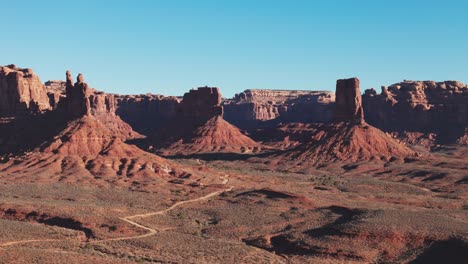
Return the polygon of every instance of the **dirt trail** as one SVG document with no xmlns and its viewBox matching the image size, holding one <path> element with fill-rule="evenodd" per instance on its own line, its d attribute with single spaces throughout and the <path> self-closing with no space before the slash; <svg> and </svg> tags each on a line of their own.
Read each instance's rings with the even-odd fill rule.
<svg viewBox="0 0 468 264">
<path fill-rule="evenodd" d="M 204 196 L 197 198 L 178 202 L 169 207 L 165 209 L 160 211 L 134 215 L 121 218 L 120 219 L 130 224 L 148 231 L 148 233 L 141 235 L 136 235 L 131 236 L 94 241 L 90 242 L 91 244 L 95 244 L 110 241 L 118 241 L 134 239 L 142 238 L 154 235 L 161 231 L 148 227 L 131 220 L 137 218 L 143 218 L 158 215 L 162 215 L 180 206 L 188 203 L 192 203 L 208 199 L 212 197 L 217 196 L 224 192 L 232 191 L 234 187 L 231 187 L 226 189 L 210 193 Z M 229 181 L 228 177 L 223 180 L 223 184 L 227 184 Z"/>
<path fill-rule="evenodd" d="M 213 192 L 201 197 L 183 201 L 180 201 L 165 209 L 160 211 L 134 215 L 123 217 L 119 219 L 126 222 L 132 225 L 137 227 L 148 231 L 148 233 L 141 235 L 136 235 L 117 238 L 99 240 L 90 242 L 90 244 L 95 244 L 110 241 L 118 241 L 143 238 L 154 235 L 158 233 L 159 231 L 155 229 L 142 225 L 130 219 L 143 218 L 156 215 L 161 215 L 166 213 L 184 204 L 196 202 L 209 199 L 210 198 L 219 195 L 224 192 L 232 191 L 234 187 L 231 187 L 226 189 L 218 191 Z M 7 242 L 0 244 L 0 247 L 13 246 L 11 245 L 44 242 L 65 241 L 69 241 L 69 239 L 36 239 L 32 240 L 24 240 Z M 227 175 L 223 180 L 222 184 L 226 185 L 229 181 L 229 175 Z"/>
<path fill-rule="evenodd" d="M 0 247 L 7 246 L 9 246 L 19 244 L 24 244 L 40 242 L 48 242 L 59 241 L 63 241 L 63 239 L 34 239 L 30 240 L 24 240 L 18 241 L 6 242 L 2 244 L 0 244 Z"/>
</svg>

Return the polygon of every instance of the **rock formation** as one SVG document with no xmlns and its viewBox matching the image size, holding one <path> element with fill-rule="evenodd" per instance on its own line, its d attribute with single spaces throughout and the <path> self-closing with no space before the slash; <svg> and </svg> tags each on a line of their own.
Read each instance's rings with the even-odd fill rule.
<svg viewBox="0 0 468 264">
<path fill-rule="evenodd" d="M 321 165 L 339 161 L 344 162 L 354 162 L 368 160 L 380 160 L 387 161 L 394 157 L 403 157 L 415 155 L 415 152 L 378 129 L 369 125 L 364 122 L 364 118 L 359 90 L 359 81 L 356 77 L 351 79 L 337 81 L 336 101 L 334 118 L 335 122 L 330 124 L 318 124 L 312 128 L 308 128 L 308 137 L 304 143 L 287 151 L 279 156 L 281 160 L 294 160 L 303 165 Z"/>
<path fill-rule="evenodd" d="M 221 105 L 221 101 L 222 97 L 218 87 L 209 87 L 201 87 L 195 90 L 195 89 L 190 90 L 189 92 L 184 94 L 182 102 L 180 106 L 179 112 L 182 117 L 187 118 L 194 119 L 202 121 L 210 119 L 210 118 L 223 115 L 223 108 Z"/>
<path fill-rule="evenodd" d="M 66 108 L 67 113 L 76 117 L 80 117 L 86 115 L 91 115 L 91 108 L 89 99 L 91 91 L 87 83 L 84 82 L 84 78 L 82 74 L 77 75 L 77 81 L 73 87 L 72 83 L 72 79 L 70 71 L 67 71 L 66 92 L 66 99 L 65 103 L 67 110 Z"/>
<path fill-rule="evenodd" d="M 181 103 L 179 104 L 175 120 L 171 124 L 164 128 L 159 130 L 152 138 L 155 145 L 163 147 L 161 152 L 168 155 L 173 154 L 184 154 L 198 152 L 247 152 L 259 149 L 259 144 L 240 132 L 238 128 L 228 123 L 222 118 L 223 112 L 223 107 L 221 104 L 221 94 L 218 87 L 201 87 L 185 94 Z"/>
<path fill-rule="evenodd" d="M 468 85 L 455 81 L 436 82 L 430 81 L 406 81 L 386 87 L 382 87 L 380 95 L 373 89 L 366 90 L 363 96 L 363 104 L 367 122 L 385 131 L 392 132 L 396 132 L 402 135 L 410 133 L 421 133 L 428 135 L 432 133 L 437 135 L 434 139 L 435 142 L 444 143 L 455 143 L 459 137 L 463 137 L 465 133 L 465 129 L 468 125 Z"/>
<path fill-rule="evenodd" d="M 334 93 L 325 91 L 309 91 L 287 90 L 257 90 L 251 89 L 236 95 L 234 98 L 223 101 L 224 111 L 224 118 L 228 121 L 244 129 L 263 127 L 271 127 L 281 122 L 331 122 L 333 115 L 333 106 L 335 101 L 335 97 Z"/>
<path fill-rule="evenodd" d="M 59 102 L 58 107 L 54 110 L 39 116 L 31 116 L 26 119 L 18 119 L 1 127 L 4 133 L 0 134 L 0 140 L 7 143 L 0 145 L 0 156 L 13 156 L 4 167 L 6 172 L 15 171 L 19 168 L 27 166 L 29 171 L 34 172 L 35 177 L 54 177 L 55 175 L 76 177 L 81 176 L 80 181 L 96 177 L 107 177 L 114 180 L 118 177 L 132 177 L 136 180 L 153 181 L 160 177 L 173 177 L 179 174 L 174 168 L 174 164 L 153 154 L 147 153 L 133 145 L 124 142 L 130 139 L 140 138 L 139 134 L 134 132 L 131 127 L 120 119 L 115 113 L 116 105 L 114 96 L 97 91 L 89 87 L 84 81 L 83 75 L 79 74 L 74 85 L 69 70 L 66 75 L 65 90 L 65 95 Z"/>
<path fill-rule="evenodd" d="M 66 99 L 61 100 L 62 110 L 72 117 L 79 117 L 92 115 L 97 116 L 105 114 L 115 115 L 116 107 L 116 101 L 113 95 L 98 91 L 89 87 L 87 83 L 84 81 L 84 77 L 81 73 L 77 77 L 77 81 L 73 86 L 73 83 L 70 71 L 67 71 L 66 76 L 67 80 L 65 89 L 66 93 Z"/>
<path fill-rule="evenodd" d="M 364 115 L 362 106 L 362 102 L 360 90 L 359 81 L 357 78 L 353 78 L 349 79 L 343 79 L 337 81 L 336 90 L 336 100 L 334 114 L 334 122 L 352 122 L 358 124 L 362 124 L 364 121 Z"/>
<path fill-rule="evenodd" d="M 38 76 L 34 73 L 32 69 L 25 69 L 19 68 L 14 65 L 7 65 L 9 66 L 0 67 L 0 115 L 15 115 L 27 113 L 39 113 L 50 109 L 49 100 L 45 86 L 41 82 Z"/>
</svg>

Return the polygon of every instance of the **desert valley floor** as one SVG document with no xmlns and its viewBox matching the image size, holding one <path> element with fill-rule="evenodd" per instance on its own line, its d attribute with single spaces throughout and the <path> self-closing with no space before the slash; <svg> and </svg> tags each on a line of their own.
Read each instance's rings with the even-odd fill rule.
<svg viewBox="0 0 468 264">
<path fill-rule="evenodd" d="M 0 69 L 0 263 L 361 263 L 466 263 L 468 259 L 468 131 L 467 104 L 468 86 L 457 82 L 405 82 L 382 89 L 381 95 L 370 89 L 361 97 L 358 78 L 337 81 L 336 93 L 326 92 L 248 90 L 230 100 L 222 99 L 218 88 L 204 87 L 189 91 L 181 98 L 152 95 L 124 96 L 109 94 L 90 88 L 80 73 L 74 83 L 70 72 L 66 72 L 66 81 L 49 81 L 44 86 L 32 70 L 9 65 Z"/>
<path fill-rule="evenodd" d="M 460 263 L 467 258 L 467 205 L 466 178 L 468 147 L 445 147 L 433 153 L 426 159 L 396 160 L 380 164 L 366 162 L 345 166 L 335 164 L 329 167 L 294 171 L 272 170 L 268 161 L 259 159 L 255 162 L 193 159 L 176 159 L 172 161 L 188 169 L 194 174 L 172 179 L 155 179 L 154 187 L 147 190 L 142 186 L 153 182 L 133 181 L 132 176 L 125 180 L 131 182 L 131 188 L 120 186 L 98 176 L 82 181 L 77 177 L 56 180 L 51 178 L 18 177 L 13 173 L 0 178 L 1 215 L 0 254 L 3 263 L 21 262 L 112 263 L 150 262 L 175 263 L 239 263 L 243 262 L 258 263 L 397 263 L 401 262 L 424 263 Z"/>
</svg>

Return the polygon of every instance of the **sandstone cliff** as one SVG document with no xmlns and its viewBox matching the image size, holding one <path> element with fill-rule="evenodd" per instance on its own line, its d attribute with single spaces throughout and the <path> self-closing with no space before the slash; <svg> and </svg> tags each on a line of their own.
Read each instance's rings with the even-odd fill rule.
<svg viewBox="0 0 468 264">
<path fill-rule="evenodd" d="M 0 141 L 5 144 L 0 144 L 0 156 L 7 157 L 3 159 L 5 171 L 9 174 L 27 166 L 29 171 L 34 172 L 34 177 L 56 177 L 60 180 L 69 177 L 74 178 L 78 176 L 80 181 L 102 177 L 107 181 L 113 182 L 130 176 L 135 181 L 144 181 L 148 184 L 154 184 L 161 177 L 173 177 L 180 174 L 174 168 L 174 164 L 153 154 L 147 153 L 132 145 L 125 143 L 125 140 L 139 138 L 138 134 L 133 131 L 131 127 L 115 115 L 115 96 L 96 91 L 89 87 L 82 74 L 79 74 L 74 85 L 71 73 L 67 71 L 65 87 L 65 95 L 59 102 L 57 108 L 42 115 L 18 118 L 1 126 Z M 123 180 L 123 185 L 128 181 Z"/>
<path fill-rule="evenodd" d="M 32 69 L 25 69 L 19 68 L 14 65 L 7 65 L 9 66 L 0 67 L 0 115 L 6 116 L 9 115 L 15 115 L 41 112 L 50 109 L 50 105 L 45 86 L 41 82 L 38 76 L 34 73 Z"/>
<path fill-rule="evenodd" d="M 379 95 L 374 89 L 367 89 L 363 97 L 363 104 L 367 122 L 386 131 L 392 132 L 396 132 L 403 136 L 410 134 L 410 137 L 417 137 L 418 133 L 427 138 L 431 133 L 437 136 L 431 137 L 433 142 L 446 143 L 454 143 L 465 134 L 465 129 L 468 125 L 468 86 L 459 82 L 453 81 L 438 82 L 428 81 L 406 81 L 389 86 L 388 88 L 384 87 Z"/>
<path fill-rule="evenodd" d="M 334 116 L 333 120 L 336 122 L 352 122 L 358 124 L 364 124 L 364 115 L 362 105 L 362 100 L 360 90 L 360 84 L 358 78 L 352 78 L 350 79 L 346 79 L 338 80 L 336 87 L 336 100 L 334 112 Z"/>
<path fill-rule="evenodd" d="M 335 97 L 334 93 L 322 91 L 273 90 L 247 90 L 223 102 L 224 110 L 224 118 L 228 121 L 244 129 L 269 126 L 282 122 L 328 122 L 332 120 Z"/>
<path fill-rule="evenodd" d="M 178 111 L 180 116 L 185 118 L 189 118 L 199 120 L 207 120 L 213 117 L 219 116 L 223 116 L 223 108 L 221 105 L 221 99 L 222 97 L 218 87 L 199 87 L 201 88 L 191 90 L 187 93 L 184 94 L 183 99 Z"/>
</svg>

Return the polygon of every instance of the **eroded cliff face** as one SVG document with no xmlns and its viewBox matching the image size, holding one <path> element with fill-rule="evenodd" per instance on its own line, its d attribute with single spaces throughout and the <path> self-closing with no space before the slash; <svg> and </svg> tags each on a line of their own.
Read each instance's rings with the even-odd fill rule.
<svg viewBox="0 0 468 264">
<path fill-rule="evenodd" d="M 385 131 L 396 132 L 403 136 L 409 134 L 408 138 L 417 140 L 419 138 L 430 141 L 435 141 L 439 143 L 454 143 L 465 134 L 465 130 L 468 125 L 468 85 L 455 81 L 436 82 L 430 81 L 405 81 L 390 86 L 387 88 L 383 86 L 380 95 L 373 89 L 366 90 L 363 96 L 363 105 L 367 122 Z"/>
<path fill-rule="evenodd" d="M 228 121 L 240 127 L 245 129 L 262 125 L 267 123 L 271 125 L 281 122 L 330 122 L 333 117 L 333 110 L 335 99 L 334 93 L 325 91 L 309 91 L 287 90 L 247 90 L 223 102 L 224 110 L 224 118 Z"/>
<path fill-rule="evenodd" d="M 13 115 L 35 113 L 42 112 L 50 109 L 49 100 L 45 86 L 43 85 L 38 76 L 34 73 L 32 69 L 26 68 L 19 68 L 14 65 L 9 65 L 7 66 L 0 67 L 0 115 L 4 116 Z"/>
</svg>

